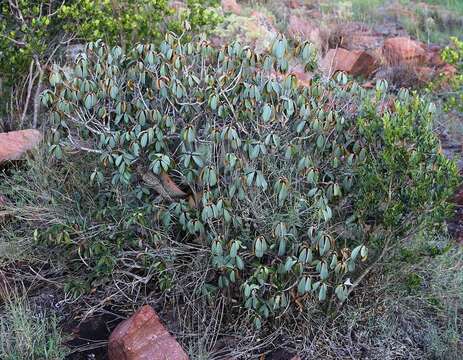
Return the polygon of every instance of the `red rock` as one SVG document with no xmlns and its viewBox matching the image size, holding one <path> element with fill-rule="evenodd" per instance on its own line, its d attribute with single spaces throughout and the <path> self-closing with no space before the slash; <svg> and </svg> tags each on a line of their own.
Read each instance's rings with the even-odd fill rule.
<svg viewBox="0 0 463 360">
<path fill-rule="evenodd" d="M 357 50 L 350 51 L 342 48 L 330 49 L 320 63 L 320 68 L 327 76 L 331 76 L 338 71 L 342 71 L 354 76 L 362 75 L 368 77 L 376 68 L 376 60 L 372 55 L 365 51 Z"/>
<path fill-rule="evenodd" d="M 188 356 L 175 339 L 167 330 L 161 322 L 155 311 L 150 306 L 146 305 L 141 308 L 128 319 L 119 324 L 114 330 L 109 338 L 108 347 L 108 360 L 189 360 Z"/>
<path fill-rule="evenodd" d="M 368 26 L 362 23 L 354 22 L 338 25 L 332 35 L 333 37 L 330 42 L 333 43 L 331 47 L 341 47 L 350 50 L 372 50 L 381 47 L 384 41 L 384 36 L 374 31 Z"/>
<path fill-rule="evenodd" d="M 238 15 L 241 14 L 241 6 L 238 4 L 236 0 L 221 0 L 222 10 L 223 8 L 224 12 L 230 12 Z"/>
<path fill-rule="evenodd" d="M 434 70 L 431 67 L 427 66 L 418 66 L 416 67 L 415 68 L 415 73 L 420 84 L 424 84 L 430 81 L 431 81 L 435 74 Z"/>
<path fill-rule="evenodd" d="M 427 47 L 426 59 L 426 63 L 431 66 L 444 66 L 445 64 L 441 56 L 441 47 L 437 45 L 431 45 Z"/>
<path fill-rule="evenodd" d="M 288 3 L 287 2 L 289 8 L 293 9 L 297 9 L 301 7 L 302 6 L 299 0 L 289 0 Z"/>
<path fill-rule="evenodd" d="M 388 64 L 391 65 L 401 64 L 405 63 L 410 64 L 424 64 L 426 61 L 426 48 L 424 44 L 406 37 L 396 37 L 392 38 L 386 39 L 383 45 L 382 52 L 385 59 Z"/>
<path fill-rule="evenodd" d="M 447 78 L 450 78 L 456 75 L 457 71 L 456 67 L 454 65 L 448 64 L 446 64 L 439 69 L 439 74 Z"/>
<path fill-rule="evenodd" d="M 326 48 L 328 36 L 325 30 L 315 23 L 297 16 L 291 15 L 289 19 L 288 30 L 288 34 L 294 39 L 298 41 L 309 41 L 320 51 Z"/>
<path fill-rule="evenodd" d="M 290 68 L 289 72 L 290 74 L 295 76 L 298 81 L 298 86 L 308 87 L 311 85 L 312 77 L 313 79 L 313 74 L 309 72 L 305 71 L 305 70 L 302 65 L 297 65 L 291 68 Z"/>
<path fill-rule="evenodd" d="M 4 161 L 13 160 L 17 160 L 21 159 L 26 152 L 35 148 L 36 148 L 42 139 L 42 134 L 38 130 L 31 129 L 27 130 L 14 131 L 5 133 L 0 133 L 0 163 Z"/>
</svg>

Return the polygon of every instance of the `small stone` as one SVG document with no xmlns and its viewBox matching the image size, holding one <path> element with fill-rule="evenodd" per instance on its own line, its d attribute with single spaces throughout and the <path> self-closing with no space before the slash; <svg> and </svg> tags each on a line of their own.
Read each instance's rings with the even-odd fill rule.
<svg viewBox="0 0 463 360">
<path fill-rule="evenodd" d="M 241 7 L 237 2 L 236 0 L 222 0 L 221 2 L 222 8 L 226 13 L 228 12 L 233 13 L 237 15 L 240 15 L 241 13 Z"/>
<path fill-rule="evenodd" d="M 312 79 L 313 79 L 313 74 L 309 72 L 305 71 L 304 67 L 301 65 L 297 65 L 292 67 L 289 69 L 289 74 L 294 75 L 298 81 L 298 85 L 304 87 L 310 87 Z"/>
<path fill-rule="evenodd" d="M 146 305 L 141 308 L 128 319 L 119 324 L 114 330 L 111 335 L 108 342 L 108 360 L 189 360 L 188 356 L 172 335 L 170 335 L 151 306 Z"/>
<path fill-rule="evenodd" d="M 293 9 L 297 9 L 301 7 L 302 7 L 302 5 L 300 1 L 298 0 L 289 0 L 288 3 L 287 2 L 289 8 Z"/>
</svg>

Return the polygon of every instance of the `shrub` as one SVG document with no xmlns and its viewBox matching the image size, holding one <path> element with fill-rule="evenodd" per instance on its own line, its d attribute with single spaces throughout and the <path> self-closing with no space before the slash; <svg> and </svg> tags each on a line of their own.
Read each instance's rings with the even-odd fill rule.
<svg viewBox="0 0 463 360">
<path fill-rule="evenodd" d="M 460 41 L 457 37 L 451 37 L 452 45 L 446 47 L 442 52 L 442 57 L 444 61 L 455 66 L 457 70 L 456 75 L 449 80 L 450 84 L 451 92 L 445 94 L 444 99 L 448 110 L 455 109 L 459 111 L 463 111 L 463 105 L 462 107 L 463 97 L 463 41 Z"/>
<path fill-rule="evenodd" d="M 41 88 L 42 78 L 48 75 L 48 65 L 59 58 L 60 49 L 71 41 L 85 42 L 103 38 L 107 42 L 113 44 L 135 43 L 140 41 L 153 42 L 160 42 L 162 38 L 161 34 L 169 30 L 176 31 L 180 34 L 185 32 L 185 21 L 190 26 L 186 28 L 192 32 L 206 31 L 222 21 L 216 10 L 217 0 L 188 0 L 184 8 L 178 11 L 172 8 L 167 0 L 150 0 L 136 1 L 82 0 L 62 1 L 22 0 L 20 1 L 5 1 L 0 4 L 0 91 L 7 93 L 12 88 L 12 98 L 2 97 L 0 104 L 0 114 L 7 112 L 7 108 L 9 100 L 16 108 L 9 108 L 9 113 L 21 112 L 21 126 L 24 120 L 30 99 L 37 98 L 30 93 L 34 87 Z M 34 110 L 34 126 L 37 121 L 37 106 Z M 27 84 L 23 85 L 23 78 L 27 77 Z M 24 85 L 24 89 L 17 88 Z"/>
<path fill-rule="evenodd" d="M 133 2 L 125 2 L 80 0 L 60 7 L 58 15 L 63 21 L 63 28 L 70 33 L 76 33 L 79 37 L 88 41 L 92 41 L 102 38 L 108 43 L 112 44 L 123 43 L 135 43 L 141 41 L 150 42 L 162 40 L 162 30 L 163 24 L 173 30 L 178 30 L 179 34 L 184 32 L 177 19 L 171 18 L 171 23 L 165 20 L 176 13 L 170 6 L 168 0 L 145 0 Z M 185 5 L 180 18 L 188 21 L 192 29 L 196 31 L 211 25 L 215 25 L 220 21 L 220 17 L 213 7 L 217 5 L 217 0 L 188 0 Z M 183 21 L 180 22 L 183 27 Z"/>
<path fill-rule="evenodd" d="M 296 55 L 306 67 L 313 67 L 313 47 L 307 43 L 290 50 L 283 37 L 275 40 L 271 55 L 259 56 L 237 42 L 216 50 L 203 40 L 184 44 L 169 35 L 160 46 L 140 45 L 126 53 L 119 47 L 110 48 L 100 41 L 89 45 L 70 73 L 56 68 L 50 77 L 51 89 L 43 93 L 42 100 L 50 109 L 49 116 L 53 129 L 50 135 L 50 153 L 59 159 L 68 146 L 93 153 L 100 162 L 91 175 L 92 181 L 105 187 L 109 185 L 118 193 L 131 194 L 135 207 L 149 207 L 155 227 L 167 232 L 175 243 L 190 243 L 208 250 L 211 265 L 216 270 L 203 290 L 207 293 L 221 288 L 229 299 L 240 300 L 259 327 L 262 319 L 314 301 L 329 304 L 336 298 L 343 302 L 376 261 L 384 257 L 400 238 L 416 227 L 438 225 L 449 208 L 447 200 L 457 182 L 457 167 L 440 153 L 438 140 L 431 129 L 433 105 L 416 95 L 401 91 L 390 110 L 383 110 L 388 85 L 382 81 L 373 93 L 363 89 L 342 74 L 328 83 L 315 79 L 310 87 L 299 87 L 295 77 L 287 73 L 289 56 Z"/>
</svg>

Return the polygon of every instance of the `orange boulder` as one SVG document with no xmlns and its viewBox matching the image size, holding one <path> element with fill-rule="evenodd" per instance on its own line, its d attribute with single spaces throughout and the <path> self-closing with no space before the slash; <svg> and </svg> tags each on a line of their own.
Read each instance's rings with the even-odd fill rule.
<svg viewBox="0 0 463 360">
<path fill-rule="evenodd" d="M 376 69 L 376 58 L 364 50 L 354 50 L 350 51 L 342 48 L 337 49 L 330 49 L 320 63 L 320 68 L 327 76 L 331 76 L 338 71 L 342 71 L 354 76 L 358 76 L 361 75 L 367 77 Z"/>
<path fill-rule="evenodd" d="M 141 308 L 128 319 L 119 324 L 114 330 L 109 338 L 108 347 L 108 360 L 189 360 L 188 356 L 176 340 L 167 330 L 161 322 L 155 311 L 150 306 L 146 305 Z"/>
<path fill-rule="evenodd" d="M 36 148 L 42 139 L 42 134 L 38 130 L 32 129 L 25 130 L 15 131 L 4 133 L 0 133 L 0 163 L 4 161 L 13 160 L 17 160 L 21 159 L 26 152 L 35 148 Z"/>
<path fill-rule="evenodd" d="M 411 39 L 406 37 L 394 37 L 394 38 L 385 39 L 382 50 L 382 53 L 386 62 L 390 65 L 405 64 L 403 63 L 412 64 L 424 64 L 427 59 L 427 52 L 426 47 L 423 43 Z"/>
</svg>

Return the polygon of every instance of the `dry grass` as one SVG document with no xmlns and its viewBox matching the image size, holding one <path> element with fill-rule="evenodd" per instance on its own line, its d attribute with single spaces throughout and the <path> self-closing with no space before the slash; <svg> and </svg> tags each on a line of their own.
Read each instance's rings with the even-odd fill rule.
<svg viewBox="0 0 463 360">
<path fill-rule="evenodd" d="M 5 287 L 3 287 L 2 294 L 3 301 L 0 306 L 0 358 L 3 360 L 60 360 L 64 359 L 68 352 L 63 344 L 64 339 L 55 316 L 50 314 L 35 312 L 29 304 L 27 299 L 24 295 L 20 295 L 18 290 Z M 27 295 L 27 291 L 23 294 Z"/>
</svg>

